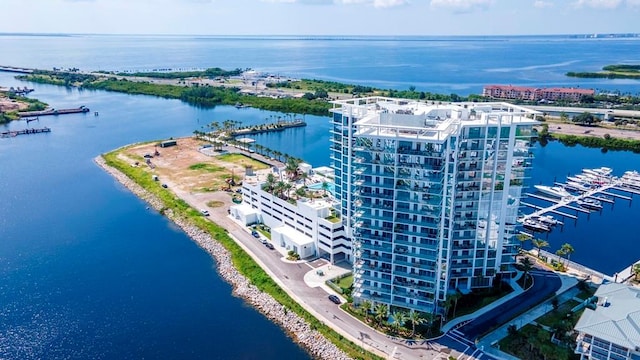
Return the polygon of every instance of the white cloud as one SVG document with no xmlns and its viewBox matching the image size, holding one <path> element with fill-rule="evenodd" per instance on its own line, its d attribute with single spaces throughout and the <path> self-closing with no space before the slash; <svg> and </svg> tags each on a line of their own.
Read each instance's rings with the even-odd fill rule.
<svg viewBox="0 0 640 360">
<path fill-rule="evenodd" d="M 554 7 L 554 3 L 549 1 L 540 0 L 536 0 L 534 3 L 534 7 L 537 8 L 549 8 Z"/>
<path fill-rule="evenodd" d="M 431 0 L 430 4 L 433 7 L 439 7 L 453 10 L 455 12 L 469 12 L 477 10 L 483 10 L 488 8 L 493 4 L 494 0 Z"/>
<path fill-rule="evenodd" d="M 361 4 L 366 5 L 370 5 L 377 8 L 387 8 L 399 6 L 408 4 L 410 0 L 261 0 L 262 2 L 273 3 L 294 3 L 303 4 L 326 5 L 332 4 L 345 5 L 357 5 Z"/>
<path fill-rule="evenodd" d="M 578 0 L 573 3 L 573 5 L 578 8 L 587 7 L 601 9 L 616 9 L 622 4 L 623 0 Z"/>
</svg>

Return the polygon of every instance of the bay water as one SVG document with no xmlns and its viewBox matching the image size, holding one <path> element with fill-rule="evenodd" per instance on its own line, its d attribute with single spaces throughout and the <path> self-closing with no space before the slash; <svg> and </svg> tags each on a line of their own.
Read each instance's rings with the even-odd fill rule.
<svg viewBox="0 0 640 360">
<path fill-rule="evenodd" d="M 175 358 L 254 359 L 306 358 L 310 357 L 277 327 L 229 293 L 231 288 L 217 276 L 214 261 L 170 222 L 152 210 L 92 163 L 97 155 L 134 142 L 189 136 L 212 121 L 237 120 L 254 125 L 284 114 L 223 106 L 205 110 L 172 100 L 20 82 L 8 73 L 0 73 L 0 86 L 28 86 L 36 89 L 32 95 L 57 108 L 88 106 L 92 113 L 42 118 L 29 126 L 53 128 L 50 134 L 23 136 L 0 140 L 0 359 L 56 358 L 67 359 Z M 2 35 L 0 39 L 0 64 L 40 68 L 73 67 L 90 70 L 140 70 L 162 68 L 248 67 L 280 74 L 398 88 L 413 86 L 428 92 L 477 93 L 485 83 L 504 83 L 587 86 L 636 93 L 640 87 L 638 82 L 563 78 L 563 72 L 581 67 L 591 70 L 603 65 L 634 59 L 636 41 L 629 39 L 593 41 L 551 37 L 481 38 L 347 38 L 220 38 L 216 37 L 32 36 Z M 640 203 L 636 196 L 633 202 L 617 201 L 615 206 L 581 218 L 548 236 L 552 252 L 567 241 L 577 249 L 571 258 L 610 275 L 640 258 L 632 224 L 639 219 Z M 551 143 L 536 149 L 531 184 L 547 184 L 588 167 L 610 166 L 618 176 L 625 170 L 640 169 L 639 156 L 629 152 L 610 152 Z M 259 144 L 299 157 L 316 166 L 329 165 L 329 118 L 306 115 L 308 126 L 255 137 Z M 25 122 L 13 122 L 0 129 L 23 129 Z"/>
</svg>

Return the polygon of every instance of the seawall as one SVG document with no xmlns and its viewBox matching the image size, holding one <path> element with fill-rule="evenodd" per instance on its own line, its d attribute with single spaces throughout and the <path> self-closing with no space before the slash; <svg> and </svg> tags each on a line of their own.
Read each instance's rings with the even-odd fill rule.
<svg viewBox="0 0 640 360">
<path fill-rule="evenodd" d="M 261 291 L 256 287 L 233 266 L 230 252 L 225 248 L 210 235 L 181 217 L 176 216 L 171 210 L 165 210 L 164 214 L 177 225 L 197 244 L 206 251 L 216 260 L 218 272 L 223 279 L 233 286 L 233 294 L 243 299 L 249 304 L 258 310 L 275 323 L 282 327 L 294 340 L 305 348 L 314 358 L 330 360 L 337 359 L 351 359 L 317 331 L 312 329 L 309 323 L 292 311 L 286 309 L 271 296 Z M 129 178 L 118 170 L 107 165 L 102 156 L 98 156 L 94 160 L 98 166 L 114 177 L 117 181 L 158 211 L 164 207 L 162 201 Z"/>
</svg>

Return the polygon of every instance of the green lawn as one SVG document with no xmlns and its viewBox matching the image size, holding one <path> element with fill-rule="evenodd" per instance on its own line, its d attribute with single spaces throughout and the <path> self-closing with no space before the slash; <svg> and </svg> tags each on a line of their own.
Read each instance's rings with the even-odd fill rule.
<svg viewBox="0 0 640 360">
<path fill-rule="evenodd" d="M 255 159 L 249 157 L 243 154 L 235 153 L 225 153 L 216 157 L 222 161 L 239 165 L 244 166 L 251 165 L 254 170 L 258 170 L 267 169 L 271 166 Z"/>
<path fill-rule="evenodd" d="M 336 281 L 335 283 L 341 288 L 347 289 L 348 288 L 353 284 L 353 275 L 351 274 Z"/>
<path fill-rule="evenodd" d="M 225 168 L 220 166 L 216 166 L 212 164 L 202 163 L 195 163 L 197 164 L 190 165 L 189 168 L 191 170 L 199 170 L 212 173 L 225 171 L 226 169 Z"/>
<path fill-rule="evenodd" d="M 553 310 L 535 320 L 538 323 L 547 326 L 552 326 L 557 323 L 567 318 L 567 314 L 569 314 L 572 308 L 576 306 L 581 303 L 574 300 L 570 300 L 565 303 L 561 304 L 557 310 Z"/>
</svg>

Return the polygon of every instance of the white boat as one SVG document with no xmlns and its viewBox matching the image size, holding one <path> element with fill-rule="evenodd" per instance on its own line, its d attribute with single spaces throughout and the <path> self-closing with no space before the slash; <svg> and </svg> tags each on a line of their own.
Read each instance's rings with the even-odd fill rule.
<svg viewBox="0 0 640 360">
<path fill-rule="evenodd" d="M 565 189 L 559 186 L 549 187 L 551 186 L 538 185 L 534 185 L 534 186 L 538 191 L 550 196 L 555 197 L 562 198 L 567 197 L 572 195 Z"/>
<path fill-rule="evenodd" d="M 548 226 L 553 226 L 560 225 L 563 223 L 552 216 L 550 215 L 537 215 L 539 216 L 534 216 L 530 218 L 533 219 L 533 220 Z"/>
<path fill-rule="evenodd" d="M 599 210 L 603 208 L 600 201 L 595 199 L 587 198 L 583 198 L 585 199 L 577 200 L 576 202 L 578 205 L 587 209 L 595 210 Z"/>
<path fill-rule="evenodd" d="M 587 174 L 592 174 L 596 176 L 602 177 L 606 177 L 611 175 L 612 169 L 607 167 L 599 167 L 601 168 L 589 169 L 583 169 L 583 172 Z"/>
<path fill-rule="evenodd" d="M 568 181 L 565 187 L 571 190 L 575 190 L 581 192 L 585 192 L 591 189 L 591 186 L 588 184 L 586 184 L 578 182 Z"/>
<path fill-rule="evenodd" d="M 525 219 L 523 223 L 523 227 L 530 230 L 534 231 L 543 232 L 547 232 L 552 231 L 550 227 L 540 222 L 536 221 L 532 219 Z"/>
</svg>

